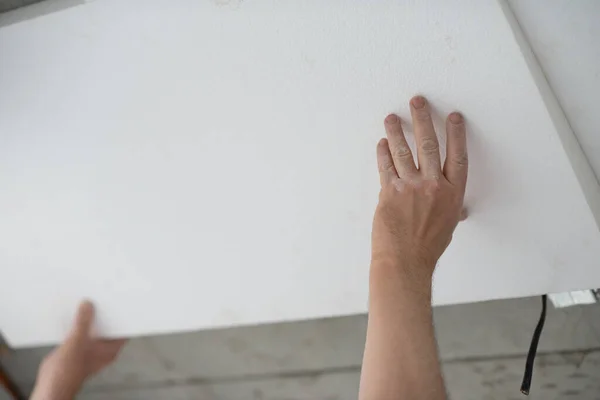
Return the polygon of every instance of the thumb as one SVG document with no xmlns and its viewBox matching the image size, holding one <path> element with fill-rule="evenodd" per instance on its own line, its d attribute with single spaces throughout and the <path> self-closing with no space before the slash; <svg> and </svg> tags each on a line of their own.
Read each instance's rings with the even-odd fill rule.
<svg viewBox="0 0 600 400">
<path fill-rule="evenodd" d="M 71 335 L 75 337 L 81 338 L 85 338 L 89 337 L 94 320 L 95 314 L 95 309 L 93 304 L 88 300 L 86 300 L 81 302 L 78 308 L 74 323 L 72 329 Z"/>
</svg>

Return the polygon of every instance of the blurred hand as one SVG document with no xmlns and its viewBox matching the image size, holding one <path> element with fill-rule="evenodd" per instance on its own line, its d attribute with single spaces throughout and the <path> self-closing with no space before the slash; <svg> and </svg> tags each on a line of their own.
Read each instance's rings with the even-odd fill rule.
<svg viewBox="0 0 600 400">
<path fill-rule="evenodd" d="M 425 98 L 418 96 L 411 100 L 410 105 L 417 150 L 418 168 L 404 135 L 399 117 L 391 114 L 384 120 L 387 138 L 380 141 L 377 148 L 377 155 L 381 186 L 379 202 L 374 219 L 372 238 L 373 269 L 383 264 L 407 274 L 408 279 L 430 285 L 433 272 L 437 261 L 450 242 L 457 223 L 467 215 L 463 211 L 463 201 L 467 179 L 468 162 L 465 127 L 462 115 L 456 112 L 449 115 L 446 122 L 447 146 L 446 160 L 442 168 L 438 142 L 430 114 L 430 110 Z"/>
<path fill-rule="evenodd" d="M 63 344 L 50 353 L 43 361 L 39 370 L 35 388 L 31 400 L 62 400 L 73 399 L 88 378 L 99 372 L 115 360 L 126 341 L 122 340 L 104 340 L 93 338 L 91 334 L 95 313 L 94 305 L 88 301 L 80 303 L 71 332 Z"/>
</svg>

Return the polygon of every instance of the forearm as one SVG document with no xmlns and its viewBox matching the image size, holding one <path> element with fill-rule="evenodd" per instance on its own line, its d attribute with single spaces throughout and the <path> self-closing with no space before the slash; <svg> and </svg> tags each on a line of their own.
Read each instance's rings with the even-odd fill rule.
<svg viewBox="0 0 600 400">
<path fill-rule="evenodd" d="M 374 262 L 371 267 L 368 329 L 362 371 L 359 400 L 402 399 L 415 399 L 440 400 L 446 398 L 439 362 L 432 319 L 431 298 L 431 277 L 426 275 L 410 276 L 406 274 L 407 268 L 382 262 Z M 411 270 L 423 270 L 426 268 L 411 268 Z"/>
<path fill-rule="evenodd" d="M 62 381 L 59 378 L 42 376 L 38 376 L 36 383 L 31 396 L 29 400 L 70 400 L 74 399 L 80 388 L 72 384 Z"/>
</svg>

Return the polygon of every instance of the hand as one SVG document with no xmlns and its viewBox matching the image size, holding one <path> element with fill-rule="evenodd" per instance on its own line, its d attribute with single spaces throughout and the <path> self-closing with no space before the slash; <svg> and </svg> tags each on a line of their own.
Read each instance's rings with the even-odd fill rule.
<svg viewBox="0 0 600 400">
<path fill-rule="evenodd" d="M 462 210 L 467 177 L 468 162 L 465 127 L 462 115 L 456 112 L 449 115 L 446 122 L 447 146 L 446 160 L 442 169 L 438 142 L 431 118 L 429 107 L 425 98 L 417 95 L 409 102 L 417 147 L 418 169 L 403 132 L 400 118 L 391 113 L 384 121 L 387 138 L 380 141 L 377 148 L 377 155 L 381 186 L 379 202 L 374 219 L 372 238 L 372 251 L 373 265 L 390 265 L 407 274 L 409 279 L 431 285 L 431 278 L 437 261 L 450 242 L 457 223 L 467 215 Z"/>
<path fill-rule="evenodd" d="M 78 393 L 86 379 L 97 373 L 114 361 L 125 344 L 125 340 L 101 340 L 92 337 L 91 333 L 95 312 L 93 304 L 87 300 L 80 304 L 71 332 L 64 343 L 49 354 L 43 361 L 40 367 L 37 380 L 32 399 L 47 400 L 61 400 L 72 399 Z"/>
</svg>

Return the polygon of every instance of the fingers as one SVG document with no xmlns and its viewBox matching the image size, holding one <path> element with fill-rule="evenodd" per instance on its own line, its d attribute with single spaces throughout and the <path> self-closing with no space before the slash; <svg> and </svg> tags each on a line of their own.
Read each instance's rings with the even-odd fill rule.
<svg viewBox="0 0 600 400">
<path fill-rule="evenodd" d="M 463 221 L 467 219 L 468 217 L 468 210 L 466 208 L 462 208 L 461 211 L 459 218 L 459 221 Z"/>
<path fill-rule="evenodd" d="M 389 149 L 398 177 L 405 178 L 416 174 L 417 170 L 412 153 L 403 132 L 400 118 L 394 114 L 390 114 L 386 118 L 384 122 L 386 132 L 389 145 Z"/>
<path fill-rule="evenodd" d="M 387 139 L 381 139 L 377 146 L 377 159 L 380 178 L 380 182 L 382 187 L 386 185 L 394 179 L 398 177 L 390 151 L 388 141 Z"/>
<path fill-rule="evenodd" d="M 75 319 L 72 332 L 74 336 L 83 337 L 89 336 L 94 319 L 95 315 L 95 309 L 93 304 L 90 301 L 86 300 L 80 303 Z"/>
<path fill-rule="evenodd" d="M 464 192 L 466 186 L 468 169 L 468 162 L 466 132 L 464 119 L 460 113 L 454 112 L 449 115 L 446 121 L 447 141 L 447 153 L 444 168 L 444 174 L 449 182 L 458 187 Z"/>
<path fill-rule="evenodd" d="M 415 96 L 410 102 L 410 107 L 414 128 L 415 137 L 417 145 L 417 152 L 419 165 L 419 169 L 425 178 L 440 178 L 441 174 L 441 164 L 439 150 L 439 145 L 431 118 L 429 107 L 425 98 L 421 96 Z"/>
</svg>

